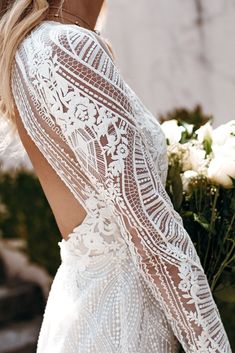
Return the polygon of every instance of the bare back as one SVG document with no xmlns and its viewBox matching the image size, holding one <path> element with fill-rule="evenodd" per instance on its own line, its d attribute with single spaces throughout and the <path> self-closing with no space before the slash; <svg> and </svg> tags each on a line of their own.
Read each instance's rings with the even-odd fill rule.
<svg viewBox="0 0 235 353">
<path fill-rule="evenodd" d="M 79 203 L 65 185 L 60 178 L 47 161 L 36 145 L 29 136 L 22 122 L 16 107 L 15 108 L 15 116 L 19 135 L 24 146 L 28 154 L 33 166 L 53 213 L 60 231 L 64 239 L 67 239 L 67 237 L 75 226 L 80 225 L 83 221 L 87 213 L 83 207 Z"/>
</svg>

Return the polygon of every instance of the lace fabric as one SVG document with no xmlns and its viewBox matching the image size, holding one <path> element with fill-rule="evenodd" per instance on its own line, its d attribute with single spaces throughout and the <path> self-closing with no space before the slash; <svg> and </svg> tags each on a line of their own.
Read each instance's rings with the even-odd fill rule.
<svg viewBox="0 0 235 353">
<path fill-rule="evenodd" d="M 174 209 L 170 199 L 164 187 L 167 174 L 167 164 L 166 141 L 160 125 L 124 80 L 110 55 L 95 34 L 88 30 L 74 25 L 61 24 L 53 21 L 44 21 L 26 37 L 17 50 L 12 71 L 12 91 L 24 126 L 32 140 L 68 188 L 87 212 L 87 217 L 79 227 L 75 227 L 68 240 L 60 243 L 63 262 L 79 268 L 79 275 L 89 273 L 94 256 L 107 258 L 111 252 L 125 250 L 123 260 L 131 259 L 139 279 L 146 287 L 145 298 L 152 296 L 163 319 L 162 330 L 166 329 L 161 340 L 156 327 L 155 340 L 150 351 L 159 353 L 176 352 L 177 347 L 172 336 L 172 331 L 187 353 L 191 352 L 231 353 L 231 348 L 218 311 L 210 290 L 207 279 L 193 244 L 183 225 L 182 218 Z M 104 344 L 100 350 L 89 350 L 89 352 L 120 352 L 108 348 L 108 344 Z M 137 352 L 137 346 L 130 348 L 126 342 L 122 352 Z M 142 348 L 138 347 L 138 353 L 149 352 L 142 341 Z M 39 352 L 46 353 L 45 338 L 40 334 L 45 348 Z M 65 352 L 84 352 L 74 348 Z M 47 308 L 49 314 L 53 294 Z M 122 276 L 128 269 L 128 264 L 123 271 Z M 135 334 L 140 335 L 140 326 Z M 124 332 L 128 327 L 121 327 Z"/>
</svg>

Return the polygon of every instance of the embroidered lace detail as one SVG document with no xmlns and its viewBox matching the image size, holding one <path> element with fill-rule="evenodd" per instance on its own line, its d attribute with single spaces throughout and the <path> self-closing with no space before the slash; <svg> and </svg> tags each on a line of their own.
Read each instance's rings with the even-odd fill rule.
<svg viewBox="0 0 235 353">
<path fill-rule="evenodd" d="M 23 123 L 30 137 L 65 184 L 86 210 L 88 214 L 84 222 L 73 230 L 68 240 L 60 242 L 62 261 L 52 292 L 39 341 L 38 353 L 109 352 L 163 353 L 176 352 L 178 348 L 172 335 L 172 331 L 187 353 L 231 353 L 231 348 L 218 311 L 214 301 L 203 269 L 193 244 L 183 225 L 180 215 L 176 212 L 164 187 L 167 171 L 166 142 L 159 123 L 144 106 L 131 88 L 126 84 L 114 63 L 93 32 L 71 25 L 65 25 L 50 21 L 44 21 L 26 37 L 17 50 L 12 71 L 12 90 Z M 96 314 L 102 316 L 101 305 L 97 313 L 92 305 L 99 299 L 95 277 L 99 274 L 97 265 L 110 263 L 114 268 L 112 280 L 108 273 L 108 266 L 103 266 L 103 282 L 115 283 L 115 270 L 122 267 L 120 278 L 126 277 L 125 282 L 119 282 L 116 288 L 118 293 L 130 289 L 131 295 L 127 301 L 122 295 L 123 311 L 120 321 L 113 321 L 115 310 L 110 304 L 110 311 L 104 311 L 111 322 L 104 327 L 102 319 L 100 326 L 96 326 Z M 56 290 L 62 298 L 67 289 L 61 287 L 62 278 L 66 279 L 63 286 L 70 285 L 70 291 L 80 297 L 71 304 L 72 297 L 68 296 L 68 305 L 62 305 L 69 313 L 71 307 L 71 320 L 63 320 L 64 308 L 50 314 L 50 308 L 55 308 Z M 146 309 L 142 301 L 134 300 L 141 293 L 144 302 L 153 301 L 155 319 L 150 323 L 151 310 Z M 135 321 L 123 314 L 130 310 L 142 312 L 146 319 Z M 78 286 L 87 275 L 86 285 L 92 292 L 92 296 Z M 96 346 L 88 338 L 92 330 L 96 339 Z M 53 315 L 62 319 L 53 326 Z M 89 276 L 92 271 L 94 279 L 89 286 Z M 119 258 L 120 267 L 112 265 Z M 75 317 L 79 307 L 79 319 Z M 107 288 L 100 282 L 100 288 Z M 107 303 L 113 299 L 107 296 Z M 107 328 L 101 332 L 98 328 Z M 137 281 L 132 281 L 132 274 Z M 135 309 L 131 301 L 136 304 Z"/>
</svg>

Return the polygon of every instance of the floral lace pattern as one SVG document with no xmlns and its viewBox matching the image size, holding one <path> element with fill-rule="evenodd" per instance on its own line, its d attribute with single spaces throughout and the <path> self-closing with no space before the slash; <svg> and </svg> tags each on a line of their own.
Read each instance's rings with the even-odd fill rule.
<svg viewBox="0 0 235 353">
<path fill-rule="evenodd" d="M 176 212 L 164 187 L 167 173 L 166 141 L 160 125 L 122 78 L 118 69 L 95 35 L 86 29 L 72 25 L 59 24 L 52 21 L 44 21 L 27 36 L 17 50 L 12 72 L 12 89 L 16 103 L 26 130 L 46 159 L 87 212 L 87 217 L 80 226 L 75 227 L 68 240 L 60 242 L 62 263 L 58 271 L 50 294 L 40 335 L 37 353 L 98 353 L 102 352 L 117 353 L 176 353 L 178 349 L 177 339 L 187 353 L 198 352 L 231 353 L 231 348 L 199 258 L 192 242 L 184 227 L 180 215 Z"/>
</svg>

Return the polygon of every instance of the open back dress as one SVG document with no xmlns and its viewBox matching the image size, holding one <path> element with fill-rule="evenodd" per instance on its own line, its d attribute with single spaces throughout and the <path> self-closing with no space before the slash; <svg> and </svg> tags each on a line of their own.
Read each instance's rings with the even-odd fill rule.
<svg viewBox="0 0 235 353">
<path fill-rule="evenodd" d="M 159 123 L 124 80 L 105 43 L 96 33 L 76 25 L 44 20 L 33 28 L 18 46 L 13 63 L 11 83 L 16 106 L 27 134 L 64 185 L 86 212 L 84 220 L 72 230 L 67 239 L 62 238 L 58 245 L 61 256 L 61 263 L 54 278 L 49 295 L 38 340 L 37 353 L 177 353 L 181 342 L 186 353 L 231 353 L 231 348 L 217 307 L 212 296 L 207 279 L 191 239 L 184 228 L 182 218 L 174 209 L 165 187 L 168 166 L 166 141 Z"/>
</svg>

